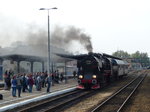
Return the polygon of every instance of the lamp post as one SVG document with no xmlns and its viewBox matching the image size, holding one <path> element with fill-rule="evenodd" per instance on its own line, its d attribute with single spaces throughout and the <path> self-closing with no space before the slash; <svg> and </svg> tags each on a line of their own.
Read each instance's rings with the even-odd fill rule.
<svg viewBox="0 0 150 112">
<path fill-rule="evenodd" d="M 49 75 L 50 73 L 50 61 L 51 63 L 50 58 L 50 28 L 49 15 L 49 10 L 54 9 L 58 9 L 55 7 L 51 8 L 41 8 L 38 10 L 47 10 L 48 12 L 48 60 L 47 71 Z"/>
</svg>

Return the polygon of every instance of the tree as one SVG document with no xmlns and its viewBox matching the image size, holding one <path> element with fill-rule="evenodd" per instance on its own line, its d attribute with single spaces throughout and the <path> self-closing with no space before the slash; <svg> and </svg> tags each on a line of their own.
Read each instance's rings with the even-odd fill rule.
<svg viewBox="0 0 150 112">
<path fill-rule="evenodd" d="M 133 57 L 135 61 L 139 63 L 142 63 L 140 64 L 144 67 L 149 66 L 150 61 L 147 53 L 141 53 L 138 51 L 137 51 L 131 55 L 132 59 Z"/>
<path fill-rule="evenodd" d="M 120 50 L 115 52 L 111 55 L 122 58 L 130 58 L 130 54 L 129 54 L 126 52 L 122 50 Z"/>
<path fill-rule="evenodd" d="M 132 54 L 128 54 L 128 53 L 121 50 L 115 52 L 111 55 L 122 58 L 128 58 L 132 59 L 132 62 L 138 63 L 142 63 L 140 64 L 144 67 L 146 67 L 150 65 L 150 61 L 147 53 L 141 53 L 138 51 L 136 51 L 136 52 Z"/>
</svg>

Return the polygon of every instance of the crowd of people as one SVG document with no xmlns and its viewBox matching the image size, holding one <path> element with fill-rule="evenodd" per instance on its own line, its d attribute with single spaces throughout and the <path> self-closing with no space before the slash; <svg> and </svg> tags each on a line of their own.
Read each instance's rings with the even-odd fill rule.
<svg viewBox="0 0 150 112">
<path fill-rule="evenodd" d="M 4 75 L 4 89 L 7 90 L 11 90 L 12 87 L 12 96 L 15 97 L 16 97 L 16 93 L 19 98 L 21 96 L 21 92 L 27 92 L 32 93 L 33 87 L 34 85 L 37 91 L 39 91 L 43 90 L 41 89 L 46 87 L 47 88 L 46 91 L 48 94 L 50 91 L 51 85 L 54 85 L 54 83 L 59 83 L 63 81 L 64 79 L 64 77 L 63 73 L 59 73 L 59 71 L 58 70 L 53 73 L 49 74 L 46 73 L 48 72 L 27 73 L 29 74 L 23 73 L 24 74 L 18 73 L 19 74 L 14 74 L 13 71 L 6 71 Z"/>
</svg>

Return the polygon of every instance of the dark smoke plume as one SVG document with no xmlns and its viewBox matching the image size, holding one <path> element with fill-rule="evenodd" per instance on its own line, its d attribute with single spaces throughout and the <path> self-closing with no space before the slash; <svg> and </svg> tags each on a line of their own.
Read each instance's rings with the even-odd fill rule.
<svg viewBox="0 0 150 112">
<path fill-rule="evenodd" d="M 92 49 L 92 44 L 90 38 L 90 36 L 89 36 L 83 32 L 82 31 L 81 29 L 78 29 L 72 26 L 68 27 L 65 29 L 58 26 L 56 26 L 52 34 L 52 43 L 55 45 L 63 46 L 67 48 L 68 47 L 70 46 L 68 46 L 71 42 L 75 41 L 79 42 L 84 48 L 86 50 L 89 52 L 92 52 L 93 48 Z"/>
<path fill-rule="evenodd" d="M 80 29 L 76 28 L 72 26 L 64 28 L 60 27 L 61 26 L 56 26 L 52 32 L 51 30 L 51 52 L 53 52 L 58 53 L 58 49 L 56 49 L 53 47 L 65 49 L 67 51 L 69 51 L 73 53 L 77 52 L 74 48 L 79 46 L 75 46 L 71 43 L 75 42 L 78 42 L 86 51 L 91 52 L 92 52 L 92 44 L 90 38 L 91 37 L 87 35 Z M 48 41 L 47 36 L 47 31 L 46 31 L 41 28 L 37 29 L 36 30 L 37 26 L 31 26 L 29 27 L 30 31 L 31 32 L 27 32 L 27 36 L 26 43 L 36 51 L 34 52 L 38 52 L 40 54 L 46 54 L 47 56 L 47 45 Z M 71 50 L 67 49 L 70 48 L 71 48 Z M 60 50 L 59 53 L 61 52 Z"/>
<path fill-rule="evenodd" d="M 48 45 L 47 39 L 48 41 L 47 34 L 47 30 L 46 30 L 42 28 L 38 28 L 40 27 L 34 24 L 32 24 L 25 29 L 22 34 L 18 33 L 18 36 L 16 33 L 16 36 L 21 38 L 24 37 L 25 39 L 25 41 L 17 41 L 11 44 L 11 46 L 6 48 L 0 48 L 1 53 L 0 54 L 0 55 L 13 54 L 19 54 L 30 55 L 45 56 L 43 57 L 47 56 L 47 43 Z M 90 40 L 90 36 L 89 36 L 86 34 L 80 29 L 76 28 L 72 26 L 65 28 L 59 27 L 61 26 L 56 26 L 52 32 L 51 30 L 51 53 L 66 53 L 70 52 L 75 53 L 83 53 L 78 51 L 81 51 L 79 50 L 76 51 L 75 48 L 77 48 L 82 49 L 79 47 L 83 47 L 85 51 L 91 52 L 93 48 Z M 81 45 L 75 45 L 72 43 L 77 43 Z M 69 52 L 66 52 L 67 51 Z"/>
</svg>

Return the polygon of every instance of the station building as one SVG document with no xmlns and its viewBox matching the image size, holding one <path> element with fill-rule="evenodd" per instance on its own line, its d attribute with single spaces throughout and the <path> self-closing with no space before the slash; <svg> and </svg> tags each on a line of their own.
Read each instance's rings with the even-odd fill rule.
<svg viewBox="0 0 150 112">
<path fill-rule="evenodd" d="M 41 53 L 39 51 L 39 54 L 34 53 L 34 50 L 33 50 L 29 48 L 28 51 L 31 51 L 28 53 L 26 53 L 23 51 L 19 53 L 14 51 L 12 52 L 0 54 L 0 80 L 4 79 L 3 78 L 3 76 L 6 70 L 9 71 L 9 70 L 13 71 L 14 74 L 21 73 L 30 73 L 39 72 L 43 72 L 47 71 L 47 54 Z M 52 52 L 51 50 L 50 57 L 51 55 L 50 60 L 51 60 L 50 65 L 50 71 L 53 72 L 56 70 L 57 70 L 65 75 L 72 75 L 73 71 L 76 70 L 77 70 L 76 65 L 76 61 L 71 59 L 62 58 L 54 54 L 57 53 L 63 53 L 67 54 L 69 53 L 60 48 L 52 47 L 51 45 Z M 21 49 L 23 49 L 22 47 Z"/>
</svg>

